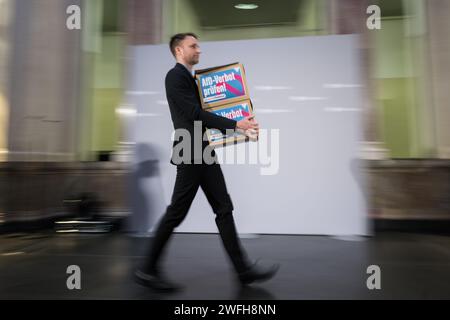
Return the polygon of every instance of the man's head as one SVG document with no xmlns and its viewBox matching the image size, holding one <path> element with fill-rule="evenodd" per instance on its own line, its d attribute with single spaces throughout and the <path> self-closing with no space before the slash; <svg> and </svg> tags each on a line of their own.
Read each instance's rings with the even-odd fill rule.
<svg viewBox="0 0 450 320">
<path fill-rule="evenodd" d="M 198 37 L 193 33 L 180 33 L 173 36 L 170 41 L 170 49 L 176 60 L 181 63 L 190 66 L 192 66 L 198 63 L 200 54 L 201 53 L 198 41 Z"/>
</svg>

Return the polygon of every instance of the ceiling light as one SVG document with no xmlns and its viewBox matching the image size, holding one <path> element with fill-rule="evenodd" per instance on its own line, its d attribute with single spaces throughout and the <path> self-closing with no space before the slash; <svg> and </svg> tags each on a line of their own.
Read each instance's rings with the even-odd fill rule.
<svg viewBox="0 0 450 320">
<path fill-rule="evenodd" d="M 255 9 L 259 7 L 258 5 L 254 4 L 238 4 L 234 6 L 236 9 L 249 10 Z"/>
</svg>

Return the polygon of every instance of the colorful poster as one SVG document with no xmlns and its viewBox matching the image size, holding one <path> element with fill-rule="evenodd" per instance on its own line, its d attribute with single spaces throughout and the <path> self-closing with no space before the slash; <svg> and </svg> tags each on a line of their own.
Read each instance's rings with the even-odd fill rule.
<svg viewBox="0 0 450 320">
<path fill-rule="evenodd" d="M 196 71 L 195 77 L 198 87 L 202 108 L 219 116 L 239 121 L 253 114 L 253 108 L 250 100 L 246 82 L 246 77 L 244 68 L 242 64 L 237 62 L 232 64 L 225 65 Z M 214 147 L 235 143 L 249 141 L 256 141 L 258 138 L 248 132 L 245 134 L 235 131 L 229 134 L 225 134 L 215 128 L 209 128 L 207 132 L 210 145 Z"/>
<path fill-rule="evenodd" d="M 233 64 L 233 65 L 205 71 L 199 71 L 196 76 L 203 107 L 206 108 L 239 100 L 248 98 L 245 82 L 245 75 L 241 64 Z"/>
</svg>

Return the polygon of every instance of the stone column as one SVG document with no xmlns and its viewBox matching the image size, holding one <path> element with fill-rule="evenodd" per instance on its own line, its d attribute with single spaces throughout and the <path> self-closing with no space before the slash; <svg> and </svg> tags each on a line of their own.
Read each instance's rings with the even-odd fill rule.
<svg viewBox="0 0 450 320">
<path fill-rule="evenodd" d="M 9 26 L 11 21 L 12 9 L 13 5 L 11 0 L 0 0 L 0 161 L 5 161 L 7 157 L 7 150 L 8 148 L 7 137 L 9 117 L 9 106 L 7 94 L 8 82 L 9 68 L 10 38 L 9 34 L 10 30 Z"/>
<path fill-rule="evenodd" d="M 433 112 L 433 117 L 435 120 L 435 130 L 438 158 L 450 158 L 450 92 L 449 88 L 450 78 L 450 36 L 449 32 L 450 28 L 450 1 L 444 0 L 426 0 L 427 16 L 427 20 L 429 47 L 430 65 L 431 65 L 429 77 L 430 81 L 431 98 L 428 104 L 434 104 L 434 111 L 430 107 L 430 112 Z"/>
<path fill-rule="evenodd" d="M 362 72 L 361 76 L 362 82 L 362 101 L 365 103 L 362 105 L 363 125 L 363 134 L 362 132 L 363 143 L 361 146 L 361 155 L 365 158 L 382 158 L 386 157 L 387 152 L 381 140 L 378 123 L 378 118 L 377 107 L 375 101 L 375 85 L 371 77 L 373 70 L 371 70 L 371 62 L 374 43 L 373 39 L 375 30 L 369 30 L 366 23 L 368 18 L 367 9 L 373 2 L 366 0 L 328 0 L 328 30 L 330 34 L 358 34 L 360 37 L 360 61 L 354 61 L 360 64 Z"/>
<path fill-rule="evenodd" d="M 162 32 L 163 0 L 130 0 L 126 2 L 127 12 L 127 24 L 129 44 L 131 45 L 152 44 L 159 44 L 162 40 Z"/>
<path fill-rule="evenodd" d="M 9 152 L 8 157 L 10 161 L 49 161 L 72 160 L 76 158 L 78 112 L 80 99 L 80 52 L 81 30 L 69 30 L 66 25 L 66 21 L 69 15 L 65 12 L 70 5 L 81 5 L 82 0 L 41 0 L 37 1 L 21 0 L 14 0 L 14 14 L 12 25 L 10 75 L 10 86 L 9 95 L 11 108 L 9 126 Z"/>
</svg>

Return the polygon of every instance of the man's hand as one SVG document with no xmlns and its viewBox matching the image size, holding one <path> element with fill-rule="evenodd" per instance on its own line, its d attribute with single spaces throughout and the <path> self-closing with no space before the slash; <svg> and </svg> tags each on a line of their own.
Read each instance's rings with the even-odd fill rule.
<svg viewBox="0 0 450 320">
<path fill-rule="evenodd" d="M 242 129 L 240 130 L 246 131 L 250 129 L 254 130 L 258 132 L 259 130 L 259 125 L 254 118 L 254 115 L 253 115 L 237 122 L 236 127 L 238 129 Z"/>
<path fill-rule="evenodd" d="M 248 137 L 249 137 L 251 141 L 256 141 L 258 140 L 259 130 L 259 126 L 258 122 L 254 119 L 254 116 L 250 116 L 238 122 L 237 123 L 236 127 L 238 132 L 240 132 L 244 134 Z"/>
</svg>

